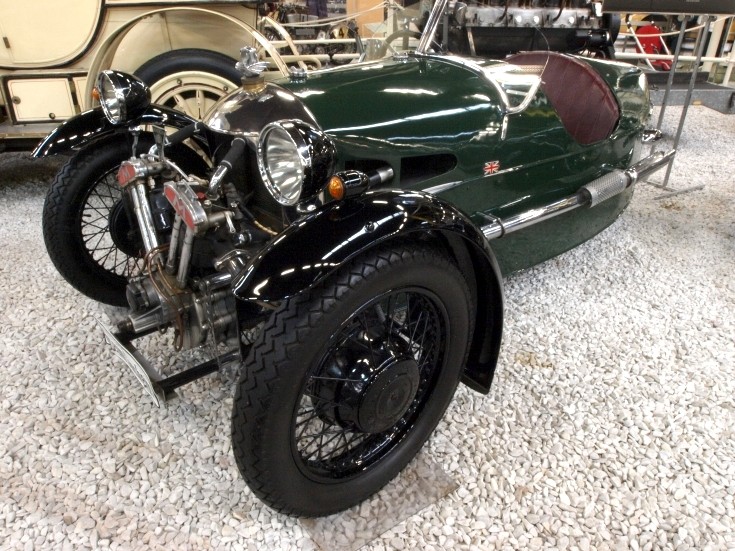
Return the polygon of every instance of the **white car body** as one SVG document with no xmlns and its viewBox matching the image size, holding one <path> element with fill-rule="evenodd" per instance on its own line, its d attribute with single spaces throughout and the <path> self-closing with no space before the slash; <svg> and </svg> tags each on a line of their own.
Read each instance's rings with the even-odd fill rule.
<svg viewBox="0 0 735 551">
<path fill-rule="evenodd" d="M 148 61 L 163 53 L 191 48 L 224 54 L 236 61 L 239 56 L 239 48 L 253 42 L 251 30 L 255 27 L 257 15 L 256 5 L 230 0 L 31 0 L 23 3 L 12 0 L 0 0 L 0 107 L 6 116 L 0 122 L 0 143 L 16 138 L 41 138 L 53 126 L 92 106 L 92 81 L 99 70 L 111 68 L 132 72 Z M 203 73 L 205 84 L 226 92 L 230 85 L 222 79 L 208 79 Z M 153 89 L 154 96 L 166 91 Z"/>
</svg>

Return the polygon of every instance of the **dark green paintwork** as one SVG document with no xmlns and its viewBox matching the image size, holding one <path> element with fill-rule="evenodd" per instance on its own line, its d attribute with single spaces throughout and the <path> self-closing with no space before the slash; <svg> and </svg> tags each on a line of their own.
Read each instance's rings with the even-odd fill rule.
<svg viewBox="0 0 735 551">
<path fill-rule="evenodd" d="M 456 205 L 482 226 L 484 214 L 505 217 L 546 204 L 577 191 L 580 187 L 614 167 L 625 168 L 636 160 L 639 135 L 650 108 L 646 83 L 638 68 L 618 63 L 587 60 L 615 90 L 621 109 L 621 120 L 611 139 L 586 147 L 572 141 L 541 90 L 523 113 L 508 116 L 507 134 L 503 140 L 500 130 L 504 114 L 497 91 L 482 75 L 452 60 L 410 57 L 406 62 L 389 60 L 312 74 L 306 83 L 282 83 L 305 103 L 324 130 L 336 140 L 341 168 L 356 160 L 374 159 L 389 163 L 397 174 L 389 187 L 404 189 L 428 189 Z M 493 246 L 504 274 L 528 267 L 578 245 L 611 224 L 631 198 L 628 192 L 595 208 L 566 215 L 493 242 Z M 449 153 L 457 158 L 455 169 L 422 181 L 407 181 L 401 175 L 401 158 Z M 485 177 L 483 167 L 489 161 L 499 161 L 500 171 Z M 487 61 L 486 66 L 501 62 Z"/>
</svg>

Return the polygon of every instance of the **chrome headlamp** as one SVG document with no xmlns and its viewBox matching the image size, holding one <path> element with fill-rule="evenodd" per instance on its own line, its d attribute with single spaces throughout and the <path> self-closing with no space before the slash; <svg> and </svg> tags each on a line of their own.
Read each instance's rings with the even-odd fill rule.
<svg viewBox="0 0 735 551">
<path fill-rule="evenodd" d="M 107 69 L 99 74 L 97 82 L 97 90 L 99 94 L 101 106 L 108 120 L 115 125 L 123 123 L 142 114 L 150 104 L 150 90 L 144 83 L 132 75 Z"/>
<path fill-rule="evenodd" d="M 299 120 L 284 120 L 269 124 L 260 133 L 257 155 L 259 171 L 267 188 L 278 203 L 285 206 L 293 206 L 302 201 L 310 199 L 317 195 L 332 174 L 335 155 L 335 148 L 330 138 L 319 130 Z"/>
</svg>

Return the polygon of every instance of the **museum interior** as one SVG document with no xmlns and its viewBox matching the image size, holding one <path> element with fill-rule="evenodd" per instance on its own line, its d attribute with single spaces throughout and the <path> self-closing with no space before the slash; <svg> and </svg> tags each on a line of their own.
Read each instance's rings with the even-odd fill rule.
<svg viewBox="0 0 735 551">
<path fill-rule="evenodd" d="M 353 551 L 428 550 L 729 550 L 735 542 L 735 0 L 37 0 L 22 4 L 0 0 L 0 306 L 0 550 L 152 549 Z"/>
</svg>

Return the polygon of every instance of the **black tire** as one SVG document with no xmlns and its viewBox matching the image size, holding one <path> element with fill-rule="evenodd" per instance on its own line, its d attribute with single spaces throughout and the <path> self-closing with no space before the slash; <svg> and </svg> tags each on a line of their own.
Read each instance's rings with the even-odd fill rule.
<svg viewBox="0 0 735 551">
<path fill-rule="evenodd" d="M 129 277 L 138 274 L 142 267 L 139 238 L 127 218 L 121 201 L 122 195 L 116 177 L 120 163 L 131 156 L 131 146 L 127 136 L 113 136 L 93 143 L 69 159 L 53 180 L 46 197 L 43 212 L 43 234 L 48 254 L 60 274 L 77 290 L 96 301 L 117 306 L 126 306 L 125 289 Z M 191 150 L 181 145 L 168 151 L 168 155 L 188 173 L 204 174 L 207 165 Z M 154 142 L 149 134 L 141 134 L 137 152 L 146 151 Z"/>
<path fill-rule="evenodd" d="M 354 60 L 350 59 L 346 60 L 342 59 L 333 59 L 336 54 L 363 54 L 363 48 L 356 26 L 344 23 L 330 27 L 327 33 L 327 39 L 353 39 L 355 43 L 344 43 L 329 45 L 326 51 L 330 58 L 331 65 L 343 65 L 348 64 Z"/>
<path fill-rule="evenodd" d="M 200 121 L 212 105 L 223 96 L 236 88 L 242 76 L 235 68 L 236 60 L 221 53 L 198 49 L 181 49 L 164 53 L 149 60 L 135 71 L 135 75 L 151 87 L 152 101 L 184 112 Z"/>
<path fill-rule="evenodd" d="M 339 512 L 369 497 L 396 476 L 422 447 L 442 417 L 453 396 L 465 362 L 475 317 L 470 292 L 461 272 L 444 254 L 419 242 L 403 242 L 390 247 L 383 247 L 360 257 L 323 284 L 282 304 L 266 323 L 243 368 L 234 400 L 232 422 L 232 447 L 239 470 L 253 492 L 272 508 L 289 515 L 320 516 Z"/>
</svg>

